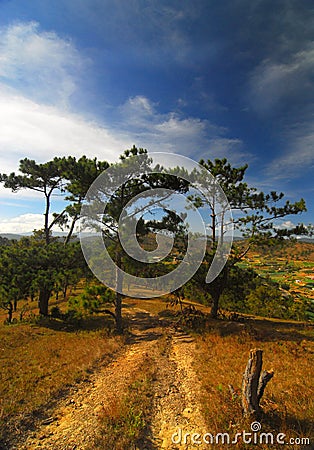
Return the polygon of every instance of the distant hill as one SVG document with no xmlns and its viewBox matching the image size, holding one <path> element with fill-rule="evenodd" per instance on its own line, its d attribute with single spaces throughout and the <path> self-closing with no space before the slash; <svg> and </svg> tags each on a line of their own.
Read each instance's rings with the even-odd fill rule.
<svg viewBox="0 0 314 450">
<path fill-rule="evenodd" d="M 284 241 L 280 242 L 278 246 L 272 246 L 274 245 L 253 248 L 249 251 L 248 256 L 250 257 L 259 255 L 265 258 L 270 258 L 270 260 L 274 258 L 283 258 L 289 261 L 305 261 L 314 262 L 314 239 L 299 239 L 295 241 Z"/>
<path fill-rule="evenodd" d="M 11 233 L 0 233 L 0 237 L 3 238 L 5 238 L 11 240 L 19 240 L 24 237 L 29 236 L 30 236 L 34 233 L 30 232 L 28 233 L 23 233 L 19 234 Z M 58 237 L 63 237 L 67 235 L 67 233 L 59 232 L 53 232 L 53 236 Z"/>
<path fill-rule="evenodd" d="M 3 238 L 11 240 L 20 240 L 24 235 L 25 237 L 25 235 L 10 233 L 0 233 L 0 237 Z"/>
</svg>

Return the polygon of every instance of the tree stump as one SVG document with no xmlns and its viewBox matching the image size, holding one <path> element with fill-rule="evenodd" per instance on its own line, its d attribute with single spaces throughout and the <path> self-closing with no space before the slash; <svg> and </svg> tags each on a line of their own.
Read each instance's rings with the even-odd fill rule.
<svg viewBox="0 0 314 450">
<path fill-rule="evenodd" d="M 273 376 L 274 374 L 273 370 L 269 371 L 264 371 L 261 373 L 263 363 L 262 358 L 263 351 L 259 349 L 251 349 L 249 359 L 243 376 L 242 387 L 242 402 L 243 412 L 245 416 L 258 417 L 261 412 L 261 408 L 259 404 L 267 384 Z"/>
</svg>

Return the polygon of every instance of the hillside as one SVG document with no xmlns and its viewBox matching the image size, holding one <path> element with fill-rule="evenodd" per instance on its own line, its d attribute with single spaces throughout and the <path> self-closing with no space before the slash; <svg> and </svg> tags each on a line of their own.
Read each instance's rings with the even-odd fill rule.
<svg viewBox="0 0 314 450">
<path fill-rule="evenodd" d="M 198 433 L 202 436 L 229 433 L 231 439 L 242 430 L 250 431 L 251 421 L 242 417 L 240 399 L 241 379 L 251 347 L 264 350 L 264 368 L 273 368 L 276 374 L 267 387 L 261 403 L 264 413 L 261 421 L 262 431 L 286 434 L 287 439 L 313 438 L 314 423 L 313 378 L 311 374 L 314 361 L 314 328 L 302 323 L 243 317 L 241 321 L 207 320 L 204 329 L 202 324 L 209 308 L 200 307 L 201 312 L 193 316 L 194 330 L 176 308 L 169 309 L 163 300 L 125 300 L 124 313 L 128 318 L 128 334 L 122 341 L 110 334 L 110 320 L 100 315 L 84 325 L 78 333 L 75 327 L 66 327 L 56 320 L 0 328 L 3 361 L 1 386 L 3 445 L 4 449 L 106 449 L 110 450 L 155 449 L 177 449 L 208 448 L 207 444 L 191 445 L 191 433 Z M 244 449 L 248 446 L 239 439 L 236 448 Z M 258 448 L 267 449 L 269 444 L 262 443 Z M 301 448 L 298 444 L 288 448 Z M 275 444 L 274 449 L 283 447 Z"/>
<path fill-rule="evenodd" d="M 86 286 L 88 280 L 80 279 L 65 296 L 53 294 L 49 303 L 51 316 L 44 318 L 37 317 L 37 298 L 20 300 L 11 325 L 4 324 L 7 313 L 0 309 L 1 369 L 0 398 L 0 450 L 26 449 L 69 450 L 78 449 L 139 450 L 212 448 L 206 441 L 194 445 L 191 439 L 196 432 L 201 438 L 219 440 L 213 444 L 218 448 L 230 448 L 221 442 L 222 434 L 231 441 L 242 429 L 251 432 L 252 419 L 243 417 L 241 403 L 242 376 L 247 363 L 250 350 L 255 348 L 263 350 L 264 369 L 273 369 L 275 374 L 267 386 L 261 401 L 263 413 L 259 420 L 261 431 L 275 436 L 283 432 L 289 449 L 301 449 L 302 439 L 314 439 L 314 411 L 312 370 L 314 361 L 314 326 L 309 322 L 264 318 L 251 314 L 220 311 L 220 320 L 214 320 L 209 317 L 210 308 L 195 302 L 196 297 L 179 305 L 170 307 L 166 298 L 147 300 L 124 298 L 122 310 L 126 328 L 123 336 L 116 336 L 112 317 L 94 311 L 77 316 L 68 314 L 69 300 L 79 298 Z M 313 244 L 298 242 L 262 251 L 252 250 L 240 264 L 246 268 L 252 267 L 263 277 L 267 277 L 277 283 L 282 294 L 292 295 L 295 300 L 305 297 L 313 301 L 312 290 L 308 286 L 313 276 Z M 233 447 L 243 450 L 248 448 L 242 436 Z M 153 247 L 153 241 L 149 235 L 143 245 Z M 266 449 L 270 446 L 262 441 L 257 448 Z M 174 251 L 174 262 L 180 257 L 180 251 Z M 275 442 L 272 448 L 279 449 L 283 446 Z"/>
<path fill-rule="evenodd" d="M 245 258 L 239 265 L 244 268 L 252 267 L 258 274 L 264 277 L 268 277 L 280 286 L 283 291 L 293 296 L 296 300 L 303 299 L 314 302 L 314 244 L 307 242 L 298 242 L 287 243 L 278 247 L 262 249 L 257 249 L 249 251 Z"/>
</svg>

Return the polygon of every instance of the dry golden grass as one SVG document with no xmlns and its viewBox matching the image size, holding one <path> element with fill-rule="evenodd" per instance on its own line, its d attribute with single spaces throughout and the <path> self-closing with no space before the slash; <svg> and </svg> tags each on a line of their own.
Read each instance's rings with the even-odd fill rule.
<svg viewBox="0 0 314 450">
<path fill-rule="evenodd" d="M 32 412 L 37 411 L 42 407 L 55 399 L 69 386 L 85 377 L 90 370 L 99 362 L 108 359 L 121 347 L 122 343 L 120 339 L 107 336 L 103 330 L 88 330 L 78 332 L 61 330 L 53 326 L 57 323 L 53 321 L 48 321 L 43 326 L 24 324 L 5 326 L 0 326 L 0 348 L 1 360 L 0 395 L 0 439 L 15 425 L 28 420 Z"/>
<path fill-rule="evenodd" d="M 242 430 L 251 431 L 250 425 L 253 420 L 243 419 L 240 395 L 242 379 L 251 347 L 263 349 L 264 369 L 274 369 L 275 375 L 268 385 L 261 402 L 264 413 L 261 419 L 262 432 L 273 432 L 275 439 L 278 432 L 286 434 L 286 439 L 295 438 L 309 438 L 313 444 L 314 434 L 314 379 L 313 375 L 314 359 L 314 327 L 304 323 L 276 319 L 252 318 L 244 316 L 245 323 L 229 321 L 208 319 L 208 330 L 201 334 L 195 334 L 197 345 L 197 351 L 195 355 L 195 368 L 203 387 L 203 408 L 208 426 L 208 431 L 214 434 L 228 431 L 231 437 Z M 165 310 L 165 302 L 160 300 L 132 300 L 133 305 L 157 314 Z M 248 445 L 240 442 L 236 445 L 223 446 L 223 448 L 247 449 Z M 233 386 L 238 396 L 231 396 L 229 385 Z M 299 449 L 303 446 L 290 444 L 286 448 Z M 253 448 L 269 449 L 268 443 Z M 200 309 L 205 313 L 210 309 L 199 305 Z M 279 444 L 271 447 L 280 449 L 283 445 Z M 173 313 L 176 309 L 169 308 Z"/>
<path fill-rule="evenodd" d="M 131 383 L 127 387 L 123 395 L 112 402 L 99 414 L 99 433 L 95 438 L 93 444 L 93 448 L 98 449 L 105 449 L 134 450 L 141 448 L 147 431 L 148 424 L 151 418 L 151 414 L 153 402 L 153 391 L 152 384 L 155 379 L 157 370 L 157 362 L 155 358 L 147 355 L 145 360 L 133 375 Z"/>
<path fill-rule="evenodd" d="M 274 369 L 275 375 L 268 385 L 261 403 L 265 413 L 261 420 L 263 432 L 284 433 L 289 437 L 310 437 L 313 443 L 314 387 L 313 371 L 314 363 L 314 328 L 309 326 L 282 320 L 252 319 L 245 317 L 245 323 L 208 320 L 208 330 L 202 334 L 195 334 L 197 348 L 195 356 L 195 368 L 203 387 L 203 405 L 209 433 L 229 432 L 231 437 L 243 430 L 250 431 L 250 421 L 243 419 L 239 397 L 233 399 L 228 387 L 230 383 L 239 392 L 250 348 L 261 348 L 264 353 L 264 369 Z M 105 319 L 101 317 L 90 320 L 89 329 L 78 331 L 62 329 L 63 324 L 48 320 L 40 325 L 23 324 L 8 326 L 0 325 L 0 346 L 1 364 L 0 387 L 0 428 L 4 434 L 23 421 L 27 426 L 29 414 L 50 404 L 69 386 L 82 379 L 98 362 L 109 360 L 123 344 L 122 339 L 108 337 L 101 325 Z M 134 376 L 124 395 L 100 416 L 100 431 L 106 438 L 107 448 L 132 449 L 143 438 L 152 409 L 151 391 L 156 369 L 156 360 L 149 358 Z M 157 315 L 166 310 L 165 298 L 149 300 L 126 299 L 125 303 L 131 307 L 140 308 Z M 248 449 L 248 445 L 239 443 L 226 448 Z M 166 343 L 162 338 L 158 344 L 159 354 Z M 95 443 L 101 448 L 102 442 L 100 437 Z M 118 447 L 110 447 L 108 438 Z M 267 445 L 253 447 L 267 449 Z M 301 446 L 285 446 L 292 449 Z M 208 308 L 200 307 L 206 313 Z M 274 445 L 274 449 L 283 447 Z"/>
<path fill-rule="evenodd" d="M 232 385 L 236 392 L 240 394 L 243 373 L 246 365 L 251 347 L 263 349 L 264 369 L 274 369 L 275 373 L 274 377 L 267 386 L 261 402 L 264 412 L 261 420 L 263 432 L 285 433 L 287 438 L 308 437 L 313 442 L 314 421 L 314 380 L 313 376 L 314 358 L 314 328 L 302 328 L 282 322 L 266 321 L 252 321 L 249 326 L 236 323 L 213 323 L 211 331 L 202 336 L 197 337 L 196 369 L 203 386 L 203 406 L 210 433 L 228 432 L 232 436 L 243 430 L 250 432 L 250 421 L 242 418 L 240 396 L 232 396 L 227 385 Z M 248 448 L 247 444 L 239 443 L 231 448 Z M 302 448 L 298 445 L 290 445 L 289 448 Z M 271 448 L 283 448 L 278 443 Z M 257 448 L 270 448 L 264 444 Z"/>
<path fill-rule="evenodd" d="M 163 311 L 167 309 L 167 297 L 157 297 L 153 299 L 142 299 L 126 298 L 123 304 L 126 307 L 132 308 L 133 307 L 139 308 L 148 312 L 156 315 Z"/>
</svg>

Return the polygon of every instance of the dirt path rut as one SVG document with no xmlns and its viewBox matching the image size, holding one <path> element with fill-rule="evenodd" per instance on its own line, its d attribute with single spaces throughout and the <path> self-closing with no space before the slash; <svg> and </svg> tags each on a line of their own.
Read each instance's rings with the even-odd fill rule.
<svg viewBox="0 0 314 450">
<path fill-rule="evenodd" d="M 191 437 L 192 433 L 198 433 L 202 436 L 206 431 L 206 425 L 201 410 L 201 385 L 193 367 L 193 355 L 195 347 L 195 342 L 190 336 L 179 332 L 170 332 L 170 346 L 168 359 L 161 369 L 160 384 L 156 390 L 157 397 L 154 407 L 155 412 L 152 424 L 152 433 L 155 438 L 154 441 L 157 449 L 180 449 L 184 450 L 197 448 L 200 449 L 206 448 L 199 444 L 192 444 Z"/>
</svg>

